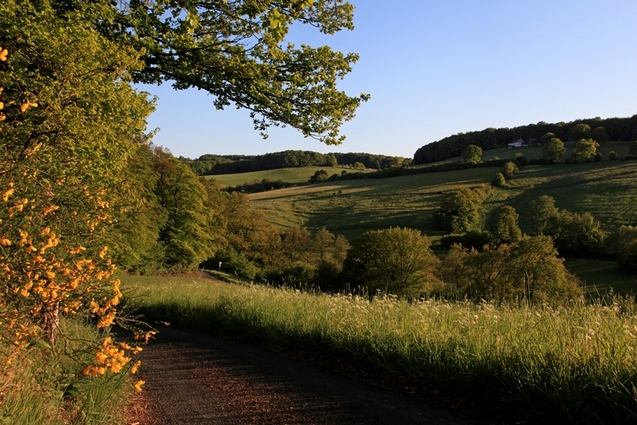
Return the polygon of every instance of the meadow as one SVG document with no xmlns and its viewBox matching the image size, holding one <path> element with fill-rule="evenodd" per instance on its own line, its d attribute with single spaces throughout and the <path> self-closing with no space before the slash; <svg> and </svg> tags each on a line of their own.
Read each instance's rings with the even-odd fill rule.
<svg viewBox="0 0 637 425">
<path fill-rule="evenodd" d="M 123 280 L 129 305 L 151 321 L 168 321 L 173 325 L 258 341 L 293 350 L 302 350 L 330 360 L 335 367 L 339 365 L 404 384 L 425 396 L 439 393 L 460 403 L 480 406 L 484 410 L 513 410 L 513 417 L 585 423 L 618 423 L 637 420 L 637 393 L 634 378 L 637 374 L 637 316 L 633 300 L 614 297 L 606 302 L 555 309 L 547 307 L 513 308 L 488 304 L 454 303 L 432 300 L 409 303 L 390 297 L 377 297 L 370 301 L 369 297 L 317 294 L 282 288 L 231 284 L 208 279 L 128 277 Z"/>
<path fill-rule="evenodd" d="M 361 172 L 361 170 L 354 170 L 350 168 L 338 167 L 316 166 L 285 168 L 241 173 L 210 175 L 204 177 L 214 179 L 220 184 L 225 186 L 232 187 L 248 183 L 260 182 L 264 179 L 272 181 L 282 181 L 292 183 L 306 183 L 317 171 L 322 170 L 326 171 L 328 175 L 337 174 L 341 175 L 342 171 L 351 172 Z"/>
<path fill-rule="evenodd" d="M 379 179 L 345 180 L 259 193 L 248 195 L 252 205 L 265 211 L 270 222 L 283 227 L 300 226 L 316 229 L 324 226 L 334 233 L 340 233 L 349 238 L 358 236 L 367 230 L 394 226 L 418 228 L 432 237 L 442 233 L 434 228 L 433 214 L 444 198 L 446 192 L 458 188 L 489 184 L 499 169 L 487 167 L 455 171 L 439 172 Z M 554 197 L 558 208 L 576 212 L 591 212 L 602 224 L 603 230 L 611 232 L 620 226 L 637 224 L 637 178 L 637 161 L 603 161 L 577 164 L 535 165 L 525 166 L 508 182 L 508 186 L 494 190 L 483 206 L 483 225 L 488 225 L 489 214 L 501 205 L 513 205 L 520 215 L 520 225 L 524 231 L 531 231 L 527 204 L 543 194 Z"/>
</svg>

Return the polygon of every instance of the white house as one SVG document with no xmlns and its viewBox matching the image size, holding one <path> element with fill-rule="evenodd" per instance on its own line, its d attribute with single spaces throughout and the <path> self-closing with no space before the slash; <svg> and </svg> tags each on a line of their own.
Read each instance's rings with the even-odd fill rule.
<svg viewBox="0 0 637 425">
<path fill-rule="evenodd" d="M 522 140 L 521 138 L 516 141 L 509 143 L 508 142 L 507 148 L 518 148 L 526 146 L 528 146 L 523 139 Z"/>
</svg>

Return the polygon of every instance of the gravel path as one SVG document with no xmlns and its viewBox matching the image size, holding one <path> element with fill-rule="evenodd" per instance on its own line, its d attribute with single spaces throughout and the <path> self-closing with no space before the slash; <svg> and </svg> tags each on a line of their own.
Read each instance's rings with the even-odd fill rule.
<svg viewBox="0 0 637 425">
<path fill-rule="evenodd" d="M 147 405 L 146 412 L 131 422 L 147 425 L 187 424 L 191 425 L 210 424 L 423 424 L 473 425 L 483 422 L 457 412 L 429 406 L 421 401 L 356 382 L 341 375 L 311 364 L 284 356 L 257 346 L 220 339 L 206 334 L 163 328 L 157 338 L 146 347 L 142 354 L 143 366 L 138 374 L 146 383 L 140 403 Z"/>
</svg>

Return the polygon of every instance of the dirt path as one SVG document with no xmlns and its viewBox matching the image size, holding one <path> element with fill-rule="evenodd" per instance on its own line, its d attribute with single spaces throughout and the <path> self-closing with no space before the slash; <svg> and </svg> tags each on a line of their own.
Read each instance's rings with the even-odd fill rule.
<svg viewBox="0 0 637 425">
<path fill-rule="evenodd" d="M 206 334 L 163 328 L 155 341 L 142 352 L 143 367 L 138 374 L 146 383 L 142 401 L 148 405 L 146 417 L 134 418 L 135 423 L 156 425 L 179 424 L 340 424 L 480 424 L 478 420 L 458 413 L 429 406 L 422 402 L 353 381 L 338 374 L 299 360 L 286 357 L 259 347 L 238 342 L 218 339 Z"/>
</svg>

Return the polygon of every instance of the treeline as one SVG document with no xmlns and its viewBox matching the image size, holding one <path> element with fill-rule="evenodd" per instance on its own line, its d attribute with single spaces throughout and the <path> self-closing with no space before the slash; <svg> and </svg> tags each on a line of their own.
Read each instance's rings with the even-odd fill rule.
<svg viewBox="0 0 637 425">
<path fill-rule="evenodd" d="M 551 124 L 542 122 L 511 128 L 488 128 L 484 130 L 457 134 L 446 137 L 438 141 L 424 145 L 414 153 L 413 164 L 423 164 L 447 159 L 460 156 L 463 149 L 470 145 L 475 145 L 480 147 L 484 150 L 506 147 L 508 143 L 521 139 L 527 142 L 540 139 L 549 132 L 555 137 L 565 141 L 574 140 L 576 141 L 586 136 L 581 134 L 582 126 L 587 126 L 591 132 L 597 129 L 603 129 L 608 140 L 621 141 L 637 140 L 637 114 L 629 118 L 613 118 L 603 119 L 599 118 L 578 120 L 566 123 L 562 122 Z"/>
<path fill-rule="evenodd" d="M 382 169 L 409 165 L 410 160 L 406 158 L 362 153 L 335 153 L 323 154 L 311 151 L 289 150 L 286 151 L 253 156 L 233 155 L 219 155 L 207 154 L 195 159 L 181 157 L 178 159 L 188 165 L 198 175 L 231 174 L 285 168 L 290 168 L 312 166 L 320 166 L 333 167 L 338 165 L 353 166 L 357 163 L 363 164 L 365 168 Z"/>
</svg>

